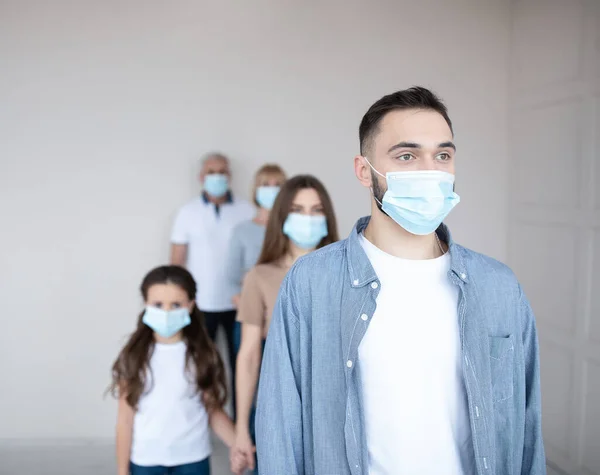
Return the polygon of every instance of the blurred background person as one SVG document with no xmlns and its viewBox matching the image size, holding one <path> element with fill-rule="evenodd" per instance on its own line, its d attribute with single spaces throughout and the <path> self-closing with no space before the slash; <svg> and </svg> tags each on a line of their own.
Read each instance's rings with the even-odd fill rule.
<svg viewBox="0 0 600 475">
<path fill-rule="evenodd" d="M 269 215 L 280 189 L 286 180 L 286 176 L 282 168 L 276 164 L 265 164 L 255 173 L 252 195 L 254 203 L 257 208 L 256 215 L 252 219 L 239 224 L 233 231 L 229 244 L 229 250 L 226 268 L 226 275 L 231 285 L 238 289 L 232 302 L 237 307 L 242 286 L 243 276 L 257 263 L 262 247 Z"/>
<path fill-rule="evenodd" d="M 254 402 L 262 355 L 263 344 L 266 338 L 271 317 L 281 284 L 288 270 L 299 257 L 338 240 L 337 223 L 331 199 L 323 184 L 312 175 L 300 175 L 292 178 L 283 185 L 275 202 L 268 223 L 263 246 L 257 265 L 249 271 L 244 280 L 238 310 L 238 320 L 242 325 L 242 335 L 236 370 L 237 406 L 236 444 L 235 449 L 247 457 L 253 449 L 254 429 Z"/>
<path fill-rule="evenodd" d="M 226 337 L 231 376 L 233 410 L 235 414 L 235 354 L 234 333 L 236 314 L 232 300 L 237 291 L 226 278 L 225 269 L 229 242 L 233 229 L 239 224 L 252 218 L 255 213 L 254 207 L 245 200 L 234 198 L 230 186 L 231 173 L 229 159 L 220 153 L 210 153 L 203 159 L 199 178 L 202 186 L 202 193 L 181 208 L 176 217 L 171 236 L 171 264 L 187 267 L 197 283 L 197 306 L 204 313 L 206 326 L 210 337 L 215 342 L 218 328 L 222 326 Z"/>
</svg>

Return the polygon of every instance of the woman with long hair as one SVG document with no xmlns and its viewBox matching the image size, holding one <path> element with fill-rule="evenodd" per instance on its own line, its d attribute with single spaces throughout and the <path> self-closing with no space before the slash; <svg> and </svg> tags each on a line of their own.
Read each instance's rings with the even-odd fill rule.
<svg viewBox="0 0 600 475">
<path fill-rule="evenodd" d="M 291 178 L 283 185 L 272 208 L 261 253 L 256 266 L 247 273 L 243 284 L 237 318 L 242 324 L 241 346 L 238 354 L 236 376 L 236 390 L 237 412 L 235 452 L 248 456 L 253 448 L 253 419 L 252 414 L 262 355 L 263 342 L 266 338 L 271 317 L 280 286 L 288 270 L 299 257 L 338 240 L 337 224 L 331 199 L 322 183 L 315 177 L 308 175 L 302 175 Z"/>
<path fill-rule="evenodd" d="M 231 447 L 235 439 L 235 426 L 223 410 L 226 397 L 225 373 L 221 359 L 205 328 L 203 316 L 195 304 L 196 284 L 191 274 L 183 268 L 176 266 L 163 266 L 154 269 L 147 274 L 140 286 L 146 309 L 138 317 L 136 329 L 119 354 L 112 368 L 112 383 L 109 390 L 119 399 L 116 440 L 118 475 L 125 475 L 210 475 L 209 457 L 211 452 L 209 425 L 225 444 Z M 241 473 L 246 464 L 243 457 L 232 458 L 232 471 Z"/>
</svg>

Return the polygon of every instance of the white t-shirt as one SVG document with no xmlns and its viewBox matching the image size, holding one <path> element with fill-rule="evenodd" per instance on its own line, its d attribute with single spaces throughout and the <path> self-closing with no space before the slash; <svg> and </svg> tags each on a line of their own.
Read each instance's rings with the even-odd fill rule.
<svg viewBox="0 0 600 475">
<path fill-rule="evenodd" d="M 234 199 L 230 202 L 220 205 L 218 214 L 214 205 L 205 201 L 203 197 L 198 197 L 182 207 L 176 217 L 170 241 L 174 244 L 187 244 L 187 267 L 197 282 L 197 304 L 201 310 L 209 312 L 218 312 L 234 310 L 232 299 L 239 289 L 229 281 L 226 275 L 226 266 L 232 230 L 239 224 L 252 218 L 256 212 L 255 208 L 247 201 Z"/>
<path fill-rule="evenodd" d="M 208 415 L 192 377 L 185 367 L 186 344 L 182 341 L 174 344 L 155 344 L 155 348 L 150 360 L 150 370 L 146 391 L 140 399 L 134 419 L 131 460 L 134 464 L 142 466 L 174 466 L 201 461 L 210 456 L 211 450 Z"/>
<path fill-rule="evenodd" d="M 476 473 L 466 393 L 462 374 L 459 325 L 457 312 L 458 288 L 449 281 L 450 254 L 431 260 L 405 260 L 386 254 L 361 235 L 361 243 L 381 283 L 376 310 L 366 333 L 359 347 L 359 362 L 369 458 L 369 475 L 407 474 L 432 475 L 468 475 Z"/>
</svg>

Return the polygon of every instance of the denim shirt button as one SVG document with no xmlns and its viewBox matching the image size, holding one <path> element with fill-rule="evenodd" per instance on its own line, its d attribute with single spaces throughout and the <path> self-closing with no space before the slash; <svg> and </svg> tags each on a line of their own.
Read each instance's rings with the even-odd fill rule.
<svg viewBox="0 0 600 475">
<path fill-rule="evenodd" d="M 464 280 L 468 277 L 467 276 L 465 273 L 461 273 L 460 276 L 461 279 Z"/>
<path fill-rule="evenodd" d="M 378 288 L 378 284 L 377 282 L 373 282 L 371 285 L 371 286 L 373 289 L 377 289 Z"/>
<path fill-rule="evenodd" d="M 363 321 L 367 321 L 369 317 L 367 316 L 369 315 L 363 314 L 362 313 L 361 318 Z"/>
<path fill-rule="evenodd" d="M 353 364 L 354 363 L 350 360 L 348 360 L 346 364 L 346 365 L 348 368 L 352 368 Z"/>
</svg>

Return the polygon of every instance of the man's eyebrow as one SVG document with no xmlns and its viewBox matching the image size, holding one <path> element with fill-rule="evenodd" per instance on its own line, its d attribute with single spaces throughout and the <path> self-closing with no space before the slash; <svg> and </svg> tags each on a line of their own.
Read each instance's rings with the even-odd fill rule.
<svg viewBox="0 0 600 475">
<path fill-rule="evenodd" d="M 391 147 L 388 151 L 388 153 L 390 153 L 400 148 L 409 148 L 420 149 L 422 145 L 412 142 L 404 142 L 404 141 L 396 144 Z"/>
<path fill-rule="evenodd" d="M 438 148 L 451 148 L 455 151 L 456 151 L 456 147 L 454 143 L 450 141 L 446 141 L 448 142 L 439 143 Z"/>
<path fill-rule="evenodd" d="M 388 154 L 398 149 L 403 148 L 416 149 L 420 149 L 423 147 L 419 144 L 414 142 L 408 142 L 404 141 L 396 144 L 391 147 L 388 151 Z M 456 152 L 456 146 L 452 141 L 442 142 L 442 143 L 438 144 L 438 148 L 451 148 Z"/>
</svg>

